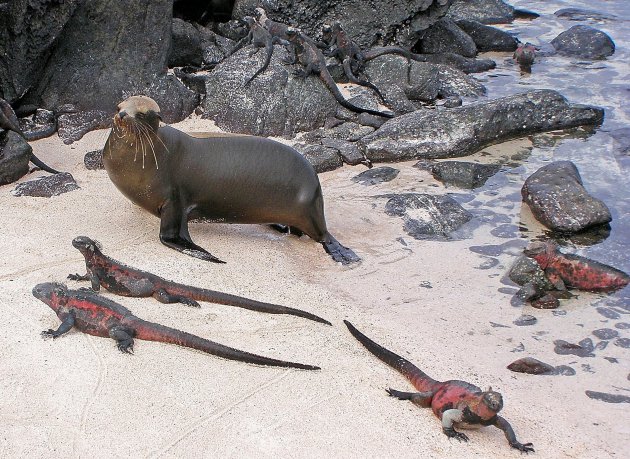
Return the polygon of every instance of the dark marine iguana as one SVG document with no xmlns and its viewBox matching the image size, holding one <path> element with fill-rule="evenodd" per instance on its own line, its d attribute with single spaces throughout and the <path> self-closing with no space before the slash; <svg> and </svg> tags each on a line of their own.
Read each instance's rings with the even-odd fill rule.
<svg viewBox="0 0 630 459">
<path fill-rule="evenodd" d="M 13 131 L 15 132 L 26 140 L 25 134 L 21 129 L 16 115 L 9 103 L 0 97 L 0 128 Z M 30 161 L 42 170 L 43 170 L 52 174 L 58 174 L 59 172 L 47 165 L 37 158 L 35 154 L 31 152 Z"/>
<path fill-rule="evenodd" d="M 98 247 L 96 242 L 86 236 L 78 236 L 71 243 L 84 255 L 87 271 L 86 275 L 71 274 L 67 277 L 72 280 L 90 280 L 93 291 L 99 291 L 101 286 L 114 294 L 131 297 L 152 297 L 163 303 L 172 303 L 179 302 L 190 306 L 199 307 L 198 301 L 204 301 L 233 306 L 265 313 L 293 315 L 329 325 L 328 321 L 315 315 L 302 310 L 273 304 L 260 302 L 242 297 L 215 291 L 188 286 L 170 281 L 150 273 L 127 266 L 103 254 Z"/>
<path fill-rule="evenodd" d="M 340 105 L 356 113 L 367 113 L 378 116 L 389 118 L 395 117 L 391 112 L 384 112 L 358 107 L 349 102 L 344 98 L 329 72 L 326 66 L 325 58 L 321 50 L 316 47 L 303 33 L 296 29 L 292 28 L 288 28 L 287 33 L 289 40 L 294 46 L 298 62 L 305 67 L 296 72 L 296 76 L 305 78 L 311 74 L 317 74 L 326 86 L 331 92 Z"/>
<path fill-rule="evenodd" d="M 436 416 L 441 419 L 444 434 L 451 438 L 455 438 L 461 441 L 468 441 L 468 436 L 454 429 L 454 425 L 472 426 L 476 425 L 487 426 L 492 425 L 502 430 L 510 446 L 523 452 L 534 452 L 533 445 L 529 443 L 521 443 L 517 441 L 516 436 L 508 421 L 497 414 L 503 408 L 503 402 L 501 394 L 491 390 L 483 391 L 478 387 L 464 381 L 452 380 L 442 382 L 432 379 L 409 361 L 379 345 L 361 333 L 350 322 L 343 320 L 351 334 L 369 351 L 385 363 L 405 376 L 419 392 L 403 392 L 392 389 L 387 390 L 390 396 L 403 400 L 408 400 L 417 405 L 424 408 L 430 407 Z"/>
<path fill-rule="evenodd" d="M 75 328 L 86 334 L 102 337 L 110 337 L 116 341 L 118 349 L 124 353 L 133 353 L 134 338 L 173 344 L 194 349 L 223 358 L 261 365 L 316 370 L 320 367 L 284 361 L 265 357 L 231 348 L 188 333 L 137 318 L 127 309 L 121 305 L 92 292 L 69 290 L 65 285 L 57 283 L 42 283 L 35 286 L 32 291 L 34 296 L 48 305 L 57 315 L 62 322 L 56 331 L 51 329 L 42 332 L 43 337 L 57 338 Z"/>
<path fill-rule="evenodd" d="M 630 281 L 630 276 L 622 271 L 602 263 L 574 254 L 563 254 L 555 243 L 548 241 L 546 242 L 533 242 L 524 249 L 524 254 L 536 261 L 551 283 L 557 290 L 564 291 L 568 287 L 595 292 L 610 292 L 626 287 Z"/>
<path fill-rule="evenodd" d="M 251 42 L 255 49 L 250 55 L 251 58 L 260 48 L 265 48 L 266 54 L 265 62 L 263 64 L 245 84 L 245 86 L 249 85 L 257 76 L 265 71 L 270 63 L 273 53 L 275 44 L 280 44 L 286 46 L 291 45 L 288 41 L 277 36 L 272 36 L 269 31 L 262 26 L 252 17 L 246 16 L 243 20 L 247 23 L 250 28 Z"/>
</svg>

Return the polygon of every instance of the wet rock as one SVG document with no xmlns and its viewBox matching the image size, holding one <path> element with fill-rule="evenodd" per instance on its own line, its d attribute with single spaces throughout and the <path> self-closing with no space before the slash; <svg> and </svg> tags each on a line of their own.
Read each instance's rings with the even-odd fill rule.
<svg viewBox="0 0 630 459">
<path fill-rule="evenodd" d="M 605 33 L 589 26 L 581 25 L 576 25 L 554 38 L 551 43 L 559 54 L 584 58 L 587 59 L 602 59 L 613 54 L 615 50 L 615 45 L 611 38 Z"/>
<path fill-rule="evenodd" d="M 603 329 L 594 330 L 592 333 L 598 338 L 604 340 L 609 340 L 618 336 L 619 334 L 620 333 L 615 330 L 607 328 L 603 328 Z"/>
<path fill-rule="evenodd" d="M 463 100 L 458 96 L 450 96 L 445 99 L 443 104 L 442 105 L 443 107 L 448 108 L 453 108 L 458 107 L 463 105 Z"/>
<path fill-rule="evenodd" d="M 65 172 L 52 175 L 39 179 L 18 184 L 12 192 L 14 196 L 44 197 L 49 198 L 53 196 L 57 196 L 67 192 L 79 189 L 79 187 L 70 173 Z"/>
<path fill-rule="evenodd" d="M 609 403 L 630 403 L 630 396 L 623 395 L 619 394 L 613 394 L 593 391 L 587 390 L 585 392 L 588 397 L 592 399 L 603 401 Z"/>
<path fill-rule="evenodd" d="M 565 365 L 555 366 L 555 373 L 556 375 L 567 376 L 574 376 L 577 372 L 572 368 L 568 366 Z"/>
<path fill-rule="evenodd" d="M 614 139 L 615 150 L 623 155 L 630 156 L 630 127 L 625 128 L 621 128 L 610 132 L 611 137 Z"/>
<path fill-rule="evenodd" d="M 515 17 L 515 9 L 510 5 L 501 0 L 455 0 L 449 10 L 447 16 L 457 20 L 467 19 L 468 20 L 474 20 L 484 24 L 489 24 L 508 23 L 513 21 Z"/>
<path fill-rule="evenodd" d="M 103 158 L 103 149 L 99 150 L 94 150 L 87 153 L 84 157 L 84 163 L 85 167 L 89 170 L 97 170 L 104 169 Z"/>
<path fill-rule="evenodd" d="M 342 166 L 342 160 L 336 149 L 329 148 L 322 145 L 316 145 L 299 143 L 292 146 L 300 153 L 313 165 L 315 171 L 319 173 L 336 169 Z"/>
<path fill-rule="evenodd" d="M 18 134 L 12 131 L 4 131 L 0 136 L 0 185 L 11 183 L 17 180 L 29 172 L 29 163 L 32 152 L 31 146 Z"/>
<path fill-rule="evenodd" d="M 630 348 L 630 338 L 618 338 L 618 339 L 614 341 L 614 343 L 615 345 L 626 349 Z"/>
<path fill-rule="evenodd" d="M 533 325 L 537 323 L 537 318 L 531 315 L 522 315 L 512 323 L 516 324 L 514 325 L 521 326 L 529 326 Z"/>
<path fill-rule="evenodd" d="M 508 369 L 514 372 L 524 373 L 538 375 L 551 375 L 555 374 L 555 368 L 550 365 L 532 357 L 524 357 L 513 362 L 507 366 Z"/>
<path fill-rule="evenodd" d="M 246 87 L 244 85 L 249 78 L 263 63 L 263 52 L 249 58 L 250 47 L 245 47 L 220 63 L 208 76 L 206 83 L 206 97 L 204 103 L 204 118 L 214 119 L 218 127 L 228 131 L 263 136 L 285 136 L 290 137 L 301 131 L 310 131 L 323 125 L 327 119 L 335 115 L 338 104 L 334 97 L 317 76 L 310 76 L 304 79 L 295 77 L 290 68 L 281 62 L 289 55 L 284 47 L 276 45 L 269 67 Z"/>
<path fill-rule="evenodd" d="M 476 103 L 453 109 L 436 111 L 420 110 L 386 121 L 378 130 L 358 141 L 366 148 L 366 156 L 373 161 L 396 161 L 425 158 L 443 158 L 463 156 L 473 153 L 490 144 L 499 142 L 517 136 L 524 136 L 532 133 L 585 125 L 600 124 L 603 119 L 603 110 L 599 108 L 568 104 L 565 98 L 555 91 L 540 90 L 485 102 Z"/>
<path fill-rule="evenodd" d="M 93 130 L 107 128 L 111 127 L 113 114 L 106 111 L 94 110 L 88 111 L 79 111 L 75 113 L 67 113 L 61 114 L 58 118 L 58 134 L 65 144 L 70 144 L 81 139 L 87 133 Z"/>
<path fill-rule="evenodd" d="M 439 54 L 425 54 L 423 57 L 428 63 L 445 65 L 461 71 L 467 74 L 472 73 L 480 73 L 496 68 L 496 62 L 490 59 L 483 59 L 469 58 L 453 53 L 441 53 Z"/>
<path fill-rule="evenodd" d="M 615 328 L 617 328 L 623 330 L 630 329 L 630 323 L 629 323 L 620 322 L 615 324 Z"/>
<path fill-rule="evenodd" d="M 554 340 L 555 347 L 554 352 L 560 355 L 575 355 L 581 357 L 593 357 L 595 354 L 592 353 L 594 346 L 592 341 L 589 337 L 576 344 L 570 343 L 566 341 L 562 340 Z"/>
<path fill-rule="evenodd" d="M 459 161 L 445 161 L 429 165 L 429 170 L 432 174 L 434 178 L 442 182 L 447 186 L 451 185 L 468 189 L 473 189 L 484 185 L 486 181 L 500 170 L 500 165 L 474 163 Z"/>
<path fill-rule="evenodd" d="M 600 200 L 592 196 L 584 189 L 582 180 L 576 166 L 571 161 L 556 161 L 541 168 L 527 179 L 521 190 L 523 201 L 528 204 L 536 219 L 552 230 L 567 233 L 578 232 L 594 226 L 605 224 L 613 219 L 607 206 Z"/>
<path fill-rule="evenodd" d="M 168 58 L 168 67 L 177 67 L 189 65 L 200 66 L 202 63 L 202 56 L 203 52 L 202 45 L 201 36 L 198 30 L 193 24 L 178 18 L 173 18 L 172 23 L 172 38 L 170 52 Z"/>
<path fill-rule="evenodd" d="M 3 43 L 2 50 L 2 70 L 0 70 L 0 96 L 12 104 L 17 101 L 40 80 L 57 39 L 81 2 L 80 0 L 48 1 L 13 0 L 9 2 L 2 2 L 5 7 L 0 13 L 2 24 L 0 28 L 0 42 Z"/>
<path fill-rule="evenodd" d="M 490 231 L 491 235 L 500 238 L 511 239 L 515 239 L 519 237 L 518 230 L 518 226 L 511 224 L 505 224 L 497 226 Z"/>
<path fill-rule="evenodd" d="M 560 303 L 556 297 L 549 293 L 535 299 L 531 302 L 531 306 L 538 309 L 555 309 L 559 307 Z"/>
<path fill-rule="evenodd" d="M 451 233 L 472 219 L 472 215 L 460 206 L 455 200 L 448 196 L 436 196 L 414 193 L 407 193 L 391 196 L 385 207 L 386 214 L 403 218 L 405 232 L 416 239 L 421 240 L 429 239 L 436 240 L 449 240 Z"/>
<path fill-rule="evenodd" d="M 456 23 L 465 33 L 469 35 L 474 42 L 479 52 L 496 51 L 513 51 L 517 49 L 518 42 L 516 38 L 510 34 L 497 28 L 485 25 L 479 22 L 470 20 L 460 20 Z"/>
<path fill-rule="evenodd" d="M 452 53 L 461 55 L 465 57 L 475 57 L 477 53 L 477 48 L 472 38 L 465 32 L 450 18 L 443 18 L 438 21 L 429 28 L 425 33 L 421 41 L 420 48 L 421 52 L 429 54 L 442 53 Z"/>
<path fill-rule="evenodd" d="M 529 283 L 532 283 L 538 286 L 541 290 L 546 291 L 552 290 L 555 288 L 547 278 L 544 272 L 536 261 L 526 256 L 520 256 L 514 263 L 508 273 L 508 277 L 514 282 L 519 285 L 525 285 Z"/>
<path fill-rule="evenodd" d="M 363 172 L 353 177 L 351 181 L 365 185 L 374 185 L 385 182 L 389 182 L 398 176 L 400 170 L 386 166 L 381 167 L 377 167 Z"/>
<path fill-rule="evenodd" d="M 376 44 L 382 45 L 396 44 L 410 48 L 417 40 L 417 36 L 446 13 L 451 3 L 449 0 L 374 0 L 367 2 L 360 0 L 346 0 L 342 2 L 334 0 L 302 0 L 298 2 L 291 0 L 236 0 L 232 18 L 241 19 L 246 15 L 251 15 L 255 7 L 262 6 L 270 18 L 283 23 L 298 26 L 309 36 L 319 37 L 323 24 L 338 21 L 342 24 L 352 38 L 362 47 L 370 47 Z"/>
<path fill-rule="evenodd" d="M 612 309 L 604 307 L 598 307 L 597 306 L 596 311 L 603 316 L 609 319 L 614 319 L 612 320 L 618 319 L 621 317 L 619 313 L 616 312 Z"/>
<path fill-rule="evenodd" d="M 38 81 L 24 98 L 24 103 L 32 104 L 55 111 L 64 104 L 71 104 L 80 112 L 103 111 L 113 116 L 116 105 L 129 95 L 144 94 L 154 98 L 160 106 L 163 119 L 168 123 L 179 121 L 190 114 L 198 102 L 197 96 L 172 75 L 167 75 L 167 61 L 171 36 L 172 4 L 168 2 L 156 2 L 148 0 L 139 0 L 132 2 L 120 2 L 112 0 L 95 0 L 87 2 L 79 2 L 74 13 L 58 35 Z M 141 49 L 142 59 L 137 58 Z"/>
<path fill-rule="evenodd" d="M 561 19 L 582 22 L 592 20 L 590 21 L 604 22 L 613 21 L 617 19 L 615 15 L 610 15 L 596 11 L 578 8 L 563 8 L 554 13 L 555 16 Z"/>
</svg>

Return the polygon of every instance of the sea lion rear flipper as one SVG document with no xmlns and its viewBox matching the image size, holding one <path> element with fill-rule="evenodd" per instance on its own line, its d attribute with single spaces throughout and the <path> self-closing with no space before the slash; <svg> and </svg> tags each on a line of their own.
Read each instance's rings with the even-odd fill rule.
<svg viewBox="0 0 630 459">
<path fill-rule="evenodd" d="M 335 261 L 340 262 L 344 265 L 348 265 L 357 262 L 361 260 L 359 256 L 354 253 L 351 249 L 344 246 L 335 239 L 330 233 L 326 233 L 324 239 L 321 243 L 326 251 Z"/>
</svg>

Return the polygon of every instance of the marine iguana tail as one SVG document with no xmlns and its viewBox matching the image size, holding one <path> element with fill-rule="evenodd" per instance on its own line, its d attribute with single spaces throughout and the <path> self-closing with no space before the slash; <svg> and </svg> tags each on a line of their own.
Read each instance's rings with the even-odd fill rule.
<svg viewBox="0 0 630 459">
<path fill-rule="evenodd" d="M 263 64 L 245 84 L 245 86 L 249 85 L 257 76 L 265 71 L 270 63 L 271 58 L 273 54 L 275 44 L 279 44 L 287 46 L 291 46 L 289 42 L 277 36 L 273 36 L 253 18 L 247 15 L 243 20 L 249 25 L 250 29 L 252 44 L 256 47 L 256 53 L 258 49 L 264 47 L 266 52 L 265 62 Z"/>
<path fill-rule="evenodd" d="M 299 62 L 306 68 L 295 74 L 305 78 L 312 73 L 318 74 L 320 78 L 331 92 L 340 105 L 356 113 L 368 113 L 377 116 L 392 118 L 395 116 L 390 112 L 384 112 L 358 107 L 352 104 L 345 99 L 340 91 L 326 67 L 325 59 L 321 51 L 307 40 L 304 34 L 293 28 L 289 28 L 287 32 L 290 42 L 294 45 Z"/>
<path fill-rule="evenodd" d="M 115 340 L 120 351 L 126 353 L 133 353 L 134 338 L 173 344 L 198 350 L 227 359 L 268 366 L 295 368 L 316 371 L 319 367 L 269 358 L 231 348 L 194 335 L 137 318 L 127 309 L 121 305 L 91 292 L 68 290 L 65 285 L 57 283 L 43 283 L 35 286 L 32 291 L 33 295 L 51 307 L 62 321 L 57 330 L 50 329 L 42 332 L 42 336 L 56 338 L 75 328 L 87 334 L 102 337 L 110 337 Z"/>
<path fill-rule="evenodd" d="M 26 140 L 25 135 L 21 129 L 16 115 L 9 103 L 0 97 L 0 128 L 13 131 L 20 135 Z M 48 166 L 36 157 L 35 153 L 31 153 L 30 161 L 42 170 L 43 170 L 52 174 L 58 174 L 59 172 Z"/>
<path fill-rule="evenodd" d="M 531 443 L 522 444 L 516 440 L 516 436 L 508 421 L 497 414 L 503 407 L 502 395 L 491 390 L 483 391 L 478 387 L 464 381 L 452 380 L 442 382 L 434 380 L 406 359 L 390 351 L 376 343 L 356 329 L 350 322 L 343 320 L 352 335 L 369 351 L 381 360 L 404 375 L 414 386 L 419 392 L 404 392 L 391 389 L 386 390 L 390 396 L 403 400 L 408 400 L 421 407 L 431 407 L 435 415 L 442 420 L 443 433 L 450 438 L 455 438 L 461 441 L 468 441 L 467 435 L 455 430 L 454 426 L 480 425 L 485 426 L 493 425 L 502 430 L 510 446 L 523 452 L 534 451 Z"/>
<path fill-rule="evenodd" d="M 230 294 L 188 286 L 170 281 L 150 273 L 127 266 L 103 254 L 94 240 L 84 236 L 78 236 L 71 243 L 84 255 L 87 271 L 85 275 L 72 274 L 67 277 L 73 280 L 90 280 L 93 291 L 98 291 L 101 286 L 111 292 L 122 296 L 139 297 L 153 297 L 163 303 L 171 303 L 178 302 L 191 306 L 199 307 L 198 301 L 202 301 L 238 307 L 255 311 L 273 314 L 288 314 L 331 325 L 328 321 L 318 316 L 302 310 L 279 305 L 261 302 Z"/>
</svg>

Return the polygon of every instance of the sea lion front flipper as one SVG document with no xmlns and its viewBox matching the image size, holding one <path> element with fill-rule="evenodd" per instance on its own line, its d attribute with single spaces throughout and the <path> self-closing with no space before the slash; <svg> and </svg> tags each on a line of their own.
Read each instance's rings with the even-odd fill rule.
<svg viewBox="0 0 630 459">
<path fill-rule="evenodd" d="M 160 228 L 160 241 L 165 245 L 181 252 L 185 254 L 205 261 L 209 261 L 219 263 L 225 263 L 201 247 L 193 243 L 188 232 L 187 221 L 187 216 L 182 215 L 181 205 L 171 199 L 166 202 L 160 209 L 160 217 L 161 221 Z"/>
<path fill-rule="evenodd" d="M 330 254 L 334 261 L 340 262 L 344 265 L 348 265 L 357 262 L 361 260 L 359 256 L 355 252 L 339 243 L 330 233 L 325 233 L 324 239 L 321 243 L 326 251 L 326 252 Z"/>
</svg>

